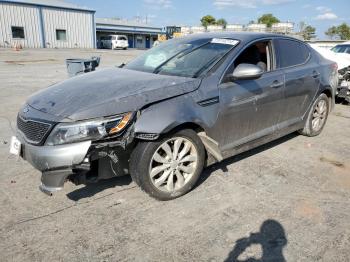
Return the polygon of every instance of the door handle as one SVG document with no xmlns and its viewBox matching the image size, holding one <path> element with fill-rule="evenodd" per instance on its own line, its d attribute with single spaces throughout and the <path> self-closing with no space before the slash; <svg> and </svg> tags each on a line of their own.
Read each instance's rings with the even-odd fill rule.
<svg viewBox="0 0 350 262">
<path fill-rule="evenodd" d="M 314 78 L 318 78 L 320 74 L 319 72 L 315 71 L 313 71 L 312 76 Z"/>
<path fill-rule="evenodd" d="M 280 82 L 276 80 L 269 86 L 272 88 L 279 88 L 283 86 L 285 84 L 282 82 Z"/>
</svg>

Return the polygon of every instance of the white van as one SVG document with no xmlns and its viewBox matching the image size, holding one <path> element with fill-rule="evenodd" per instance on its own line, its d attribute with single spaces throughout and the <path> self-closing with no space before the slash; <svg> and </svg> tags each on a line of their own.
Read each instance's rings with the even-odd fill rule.
<svg viewBox="0 0 350 262">
<path fill-rule="evenodd" d="M 107 36 L 102 36 L 101 39 L 101 44 L 102 48 L 113 49 L 121 48 L 123 49 L 127 49 L 128 47 L 128 40 L 127 36 L 123 35 L 109 35 Z"/>
</svg>

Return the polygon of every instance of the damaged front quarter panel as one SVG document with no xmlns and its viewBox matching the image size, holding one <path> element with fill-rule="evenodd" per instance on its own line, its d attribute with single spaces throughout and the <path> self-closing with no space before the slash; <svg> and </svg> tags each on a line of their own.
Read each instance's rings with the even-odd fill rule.
<svg viewBox="0 0 350 262">
<path fill-rule="evenodd" d="M 219 130 L 214 129 L 213 127 L 218 115 L 219 107 L 218 98 L 214 92 L 215 99 L 211 98 L 207 98 L 203 100 L 203 96 L 199 90 L 192 93 L 177 97 L 154 104 L 153 104 L 141 111 L 141 113 L 135 124 L 134 128 L 135 138 L 143 140 L 156 140 L 158 137 L 170 132 L 180 126 L 186 125 L 190 128 L 195 128 L 199 135 L 210 156 L 208 154 L 207 165 L 223 159 L 218 144 L 215 139 L 219 140 L 220 134 Z M 206 101 L 214 101 L 216 102 L 206 103 L 201 103 L 201 101 Z M 211 140 L 211 143 L 206 142 Z"/>
</svg>

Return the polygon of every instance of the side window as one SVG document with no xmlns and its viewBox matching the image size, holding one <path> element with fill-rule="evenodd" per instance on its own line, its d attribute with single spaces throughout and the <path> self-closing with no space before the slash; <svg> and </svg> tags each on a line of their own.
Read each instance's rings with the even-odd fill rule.
<svg viewBox="0 0 350 262">
<path fill-rule="evenodd" d="M 243 63 L 252 64 L 259 66 L 265 71 L 270 71 L 274 68 L 273 65 L 273 54 L 271 41 L 259 41 L 261 42 L 256 42 L 248 47 L 242 51 L 229 68 L 225 74 L 231 74 L 238 65 Z"/>
<path fill-rule="evenodd" d="M 304 63 L 308 60 L 310 55 L 310 51 L 308 46 L 302 43 L 299 43 L 301 47 L 301 50 L 300 51 L 303 57 L 303 63 Z"/>
<path fill-rule="evenodd" d="M 277 40 L 278 52 L 278 66 L 279 68 L 283 68 L 297 65 L 305 63 L 309 57 L 310 53 L 308 47 L 304 44 L 297 41 L 290 40 L 284 39 L 279 39 Z"/>
</svg>

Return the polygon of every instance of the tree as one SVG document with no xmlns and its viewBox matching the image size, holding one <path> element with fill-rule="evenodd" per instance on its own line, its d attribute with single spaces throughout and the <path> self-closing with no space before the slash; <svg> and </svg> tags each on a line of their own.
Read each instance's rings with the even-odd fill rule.
<svg viewBox="0 0 350 262">
<path fill-rule="evenodd" d="M 342 40 L 346 40 L 350 39 L 350 27 L 345 23 L 342 24 L 338 26 L 333 26 L 328 29 L 325 33 L 328 36 L 332 38 L 336 36 L 337 36 Z"/>
<path fill-rule="evenodd" d="M 350 27 L 345 23 L 342 24 L 337 27 L 338 35 L 339 36 L 341 40 L 346 40 L 350 39 Z"/>
<path fill-rule="evenodd" d="M 213 16 L 209 15 L 205 15 L 207 16 L 203 16 L 200 21 L 201 21 L 202 26 L 207 27 L 208 25 L 212 25 L 216 24 L 216 20 Z"/>
<path fill-rule="evenodd" d="M 224 18 L 221 18 L 217 20 L 216 23 L 218 25 L 223 26 L 223 28 L 226 28 L 227 22 Z"/>
<path fill-rule="evenodd" d="M 335 36 L 339 35 L 338 34 L 338 30 L 336 26 L 333 26 L 329 28 L 328 29 L 325 33 L 325 35 L 329 36 L 332 40 Z"/>
<path fill-rule="evenodd" d="M 264 14 L 259 18 L 258 19 L 258 23 L 266 24 L 269 29 L 274 23 L 278 23 L 281 21 L 278 18 L 269 13 L 270 14 Z"/>
<path fill-rule="evenodd" d="M 308 25 L 306 26 L 305 26 L 302 32 L 301 32 L 304 39 L 305 40 L 309 40 L 315 37 L 316 28 L 313 27 L 309 25 Z"/>
</svg>

